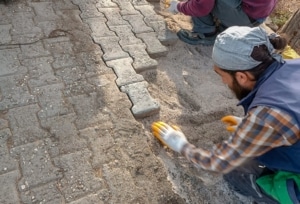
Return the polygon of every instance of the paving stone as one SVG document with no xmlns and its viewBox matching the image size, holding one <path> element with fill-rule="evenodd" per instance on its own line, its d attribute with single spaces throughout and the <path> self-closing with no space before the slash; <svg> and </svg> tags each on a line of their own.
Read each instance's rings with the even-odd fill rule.
<svg viewBox="0 0 300 204">
<path fill-rule="evenodd" d="M 106 74 L 105 77 L 94 77 L 89 79 L 89 83 L 90 83 L 98 87 L 97 92 L 97 98 L 98 102 L 100 99 L 101 103 L 101 104 L 105 104 L 105 108 L 101 109 L 104 113 L 109 113 L 109 114 L 111 118 L 110 120 L 118 121 L 119 123 L 119 118 L 126 118 L 127 120 L 131 119 L 134 120 L 134 118 L 130 110 L 130 109 L 132 105 L 130 101 L 128 100 L 128 96 L 124 93 L 120 92 L 119 88 L 115 82 L 116 78 L 116 74 Z M 118 104 L 117 106 L 114 104 Z"/>
<path fill-rule="evenodd" d="M 35 43 L 39 41 L 44 37 L 42 30 L 40 32 L 32 33 L 26 33 L 21 35 L 19 34 L 13 34 L 11 35 L 12 39 L 12 41 L 11 43 L 15 45 L 27 45 Z"/>
<path fill-rule="evenodd" d="M 70 154 L 64 155 L 58 158 L 55 158 L 55 165 L 63 169 L 64 173 L 64 177 L 59 181 L 58 186 L 61 192 L 63 193 L 66 200 L 68 202 L 74 201 L 93 192 L 100 190 L 101 188 L 105 188 L 103 184 L 103 180 L 95 176 L 92 168 L 89 162 L 89 158 L 91 157 L 91 153 L 88 151 L 80 151 L 82 152 L 77 152 Z"/>
<path fill-rule="evenodd" d="M 21 48 L 22 54 L 19 55 L 20 60 L 21 59 L 32 58 L 38 57 L 49 56 L 50 54 L 50 52 L 45 49 L 43 44 L 40 41 L 32 44 L 21 45 Z"/>
<path fill-rule="evenodd" d="M 33 91 L 33 95 L 37 95 L 41 109 L 38 113 L 39 118 L 41 119 L 46 117 L 50 117 L 64 115 L 69 113 L 73 111 L 72 110 L 71 107 L 67 104 L 66 103 L 63 97 L 62 90 L 64 89 L 64 85 L 62 84 L 52 84 L 54 85 L 49 85 L 41 87 L 35 88 Z"/>
<path fill-rule="evenodd" d="M 135 6 L 144 5 L 148 5 L 150 4 L 146 1 L 148 0 L 132 0 L 132 4 Z"/>
<path fill-rule="evenodd" d="M 36 115 L 36 114 L 40 109 L 38 105 L 34 104 L 32 105 L 17 108 L 11 109 L 8 112 L 8 117 L 11 128 L 12 134 L 13 136 L 11 141 L 13 146 L 17 146 L 21 145 L 38 140 L 47 138 L 50 134 L 40 127 L 38 119 Z"/>
<path fill-rule="evenodd" d="M 121 89 L 123 92 L 127 93 L 130 99 L 133 104 L 132 111 L 133 115 L 137 118 L 142 118 L 155 114 L 160 110 L 160 106 L 158 102 L 151 97 L 147 89 L 148 84 L 146 83 L 148 82 L 142 81 L 144 82 L 139 82 L 122 86 Z"/>
<path fill-rule="evenodd" d="M 116 33 L 120 40 L 119 42 L 122 47 L 126 45 L 139 44 L 143 42 L 138 38 L 135 35 L 132 31 L 132 29 L 130 25 L 120 25 L 118 26 L 109 26 L 109 27 L 112 31 L 116 32 Z"/>
<path fill-rule="evenodd" d="M 115 142 L 111 134 L 111 130 L 113 129 L 113 125 L 111 121 L 107 121 L 107 122 L 98 127 L 93 127 L 81 130 L 80 132 L 80 136 L 86 139 L 88 142 L 92 152 L 93 152 L 92 159 L 92 164 L 93 168 L 99 169 L 102 168 L 103 164 L 108 163 L 111 161 L 115 160 L 117 158 L 112 154 L 111 154 L 109 149 L 110 149 L 114 146 L 116 146 Z"/>
<path fill-rule="evenodd" d="M 104 174 L 104 177 L 109 181 L 109 185 L 111 192 L 111 196 L 112 196 L 110 200 L 111 203 L 123 203 L 121 202 L 125 200 L 131 203 L 148 203 L 147 200 L 146 196 L 145 196 L 141 193 L 135 193 L 138 192 L 140 191 L 138 190 L 129 172 L 123 169 L 117 168 L 113 168 L 108 165 L 105 165 L 103 170 Z M 122 189 L 122 192 L 119 190 Z"/>
<path fill-rule="evenodd" d="M 42 32 L 40 28 L 36 27 L 33 20 L 34 14 L 34 12 L 18 12 L 20 13 L 15 13 L 12 19 L 12 23 L 13 29 L 12 28 L 11 33 L 12 35 L 29 34 L 36 33 L 40 33 Z M 24 20 L 25 19 L 27 20 Z"/>
<path fill-rule="evenodd" d="M 67 115 L 44 119 L 41 122 L 42 127 L 47 129 L 50 131 L 52 138 L 53 142 L 57 145 L 59 152 L 59 154 L 66 154 L 81 150 L 87 147 L 87 144 L 85 140 L 79 137 L 79 133 L 74 123 L 74 122 L 76 118 L 75 114 L 71 114 Z"/>
<path fill-rule="evenodd" d="M 0 156 L 1 154 L 0 161 L 0 175 L 6 173 L 10 171 L 17 170 L 18 166 L 16 165 L 18 164 L 10 155 L 10 153 L 8 147 L 8 141 L 12 139 L 11 138 L 12 136 L 10 131 L 7 127 L 6 129 L 0 130 Z"/>
<path fill-rule="evenodd" d="M 72 54 L 55 54 L 54 57 L 54 63 L 53 61 L 52 65 L 54 69 L 59 69 L 69 67 L 74 67 L 79 65 L 83 63 L 77 57 Z"/>
<path fill-rule="evenodd" d="M 123 18 L 129 22 L 132 27 L 133 32 L 137 34 L 140 33 L 149 32 L 153 32 L 153 29 L 145 24 L 144 20 L 144 16 L 140 15 L 126 15 L 128 16 L 123 16 Z"/>
<path fill-rule="evenodd" d="M 78 30 L 74 31 L 72 36 L 71 41 L 72 42 L 74 47 L 73 48 L 75 54 L 83 52 L 93 52 L 100 49 L 98 45 L 94 42 L 89 31 L 91 31 L 90 30 L 89 26 L 87 29 L 83 29 L 87 31 L 82 31 Z"/>
<path fill-rule="evenodd" d="M 57 15 L 62 19 L 61 21 L 65 24 L 63 28 L 62 29 L 70 30 L 74 31 L 77 29 L 84 29 L 85 25 L 82 23 L 82 19 L 80 17 L 81 12 L 78 10 L 60 10 L 56 11 Z M 86 27 L 88 27 L 87 25 Z"/>
<path fill-rule="evenodd" d="M 167 55 L 168 51 L 167 47 L 163 46 L 158 40 L 155 32 L 150 32 L 152 33 L 147 33 L 137 34 L 137 37 L 141 38 L 147 46 L 146 50 L 151 57 L 155 58 Z"/>
<path fill-rule="evenodd" d="M 57 188 L 57 182 L 51 182 L 44 185 L 39 186 L 35 188 L 32 188 L 27 191 L 23 192 L 23 190 L 20 194 L 21 199 L 22 203 L 49 203 L 47 204 L 55 203 L 59 204 L 60 203 L 65 203 L 64 197 L 61 194 Z"/>
<path fill-rule="evenodd" d="M 0 68 L 1 72 L 0 73 L 0 77 L 3 76 L 10 75 L 16 73 L 20 67 L 20 63 L 18 59 L 18 54 L 20 53 L 20 49 L 8 49 L 6 50 L 0 50 L 0 62 L 1 60 Z"/>
<path fill-rule="evenodd" d="M 92 204 L 90 203 L 104 204 L 104 202 L 103 202 L 98 194 L 92 194 L 87 196 L 72 202 L 69 203 L 71 204 Z"/>
<path fill-rule="evenodd" d="M 102 37 L 111 36 L 115 36 L 114 32 L 110 31 L 106 24 L 107 21 L 108 20 L 102 17 L 97 17 L 99 18 L 93 18 L 85 19 L 84 22 L 86 22 L 90 27 L 92 31 L 92 36 Z"/>
<path fill-rule="evenodd" d="M 148 3 L 147 5 L 136 5 L 135 8 L 141 12 L 143 14 L 145 23 L 150 26 L 151 21 L 152 22 L 159 21 L 164 21 L 164 18 L 161 16 L 156 14 L 155 10 L 154 12 L 154 7 Z"/>
<path fill-rule="evenodd" d="M 74 10 L 79 8 L 69 0 L 61 0 L 59 1 L 52 1 L 52 6 L 54 10 Z"/>
<path fill-rule="evenodd" d="M 101 51 L 99 46 L 96 46 L 99 48 L 95 50 L 90 52 L 84 52 L 79 54 L 80 60 L 83 61 L 84 66 L 86 67 L 85 76 L 88 78 L 100 75 L 108 74 L 112 74 L 113 72 L 111 68 L 107 67 L 103 60 L 102 59 L 103 52 Z"/>
<path fill-rule="evenodd" d="M 134 59 L 133 66 L 137 73 L 139 73 L 148 70 L 157 68 L 158 63 L 157 62 L 157 61 L 149 57 L 148 53 L 146 52 L 146 48 L 145 44 L 133 44 L 135 45 L 131 45 L 123 46 L 123 49 L 128 52 L 129 52 L 130 56 Z"/>
<path fill-rule="evenodd" d="M 27 82 L 28 76 L 24 74 L 17 74 L 10 76 L 0 77 L 0 99 L 1 97 L 0 106 L 0 110 L 7 110 L 10 108 L 25 106 L 31 104 L 32 104 L 37 102 L 37 98 L 29 92 L 29 90 L 26 84 Z M 26 67 L 21 66 L 20 68 L 26 70 Z"/>
<path fill-rule="evenodd" d="M 124 52 L 120 46 L 119 41 L 120 39 L 117 37 L 116 36 L 104 37 L 93 36 L 95 43 L 99 44 L 103 50 L 104 53 L 103 58 L 106 61 L 117 60 L 115 59 L 125 58 L 129 57 L 128 53 Z"/>
<path fill-rule="evenodd" d="M 82 6 L 79 5 L 82 12 L 80 15 L 82 19 L 84 19 L 96 17 L 104 17 L 103 13 L 99 12 L 95 5 L 93 4 L 94 5 L 87 4 L 89 5 L 84 4 L 86 5 Z"/>
<path fill-rule="evenodd" d="M 85 74 L 84 76 L 85 71 L 85 67 L 83 66 L 71 66 L 73 67 L 60 68 L 62 69 L 55 70 L 55 75 L 60 78 L 63 83 L 64 81 L 64 84 L 69 85 L 73 84 L 77 82 L 81 82 L 85 80 Z"/>
<path fill-rule="evenodd" d="M 40 58 L 26 59 L 22 61 L 22 64 L 27 67 L 29 71 L 29 75 L 28 84 L 29 88 L 33 89 L 34 88 L 51 84 L 60 82 L 60 81 L 54 74 L 51 64 L 53 62 L 53 58 L 51 57 L 42 57 Z"/>
<path fill-rule="evenodd" d="M 24 192 L 41 185 L 60 179 L 63 175 L 60 169 L 54 166 L 48 149 L 50 148 L 51 144 L 51 140 L 41 140 L 17 147 L 11 149 L 11 154 L 18 158 L 19 160 L 20 169 L 22 173 L 22 178 L 18 182 L 18 188 L 20 192 Z"/>
<path fill-rule="evenodd" d="M 98 0 L 96 4 L 96 7 L 99 8 L 109 8 L 118 7 L 118 5 L 111 0 Z"/>
<path fill-rule="evenodd" d="M 119 87 L 122 86 L 133 83 L 143 81 L 144 79 L 142 75 L 137 74 L 131 64 L 133 62 L 131 58 L 123 58 L 125 59 L 120 59 L 109 61 L 107 63 L 108 66 L 112 67 L 116 74 L 118 78 L 117 78 L 116 82 Z"/>
<path fill-rule="evenodd" d="M 13 15 L 13 13 L 7 12 L 7 9 L 5 5 L 4 4 L 0 4 L 0 17 L 1 15 L 0 21 L 0 25 L 6 25 L 11 24 L 11 20 Z"/>
<path fill-rule="evenodd" d="M 98 8 L 99 11 L 104 14 L 107 20 L 108 20 L 107 23 L 108 26 L 113 25 L 111 26 L 123 25 L 127 25 L 128 23 L 127 21 L 123 20 L 123 19 L 119 12 L 120 12 L 120 9 L 118 8 Z"/>
<path fill-rule="evenodd" d="M 83 66 L 76 66 L 72 67 L 69 67 L 60 69 L 55 71 L 56 76 L 57 76 L 63 81 L 65 85 L 65 89 L 62 90 L 64 96 L 71 97 L 69 96 L 74 96 L 83 94 L 87 94 L 93 92 L 94 92 L 96 87 L 88 83 L 85 74 L 85 69 L 87 69 Z"/>
<path fill-rule="evenodd" d="M 54 11 L 52 7 L 52 2 L 31 2 L 29 5 L 33 7 L 34 11 L 35 11 L 36 17 L 34 17 L 34 20 L 37 22 L 47 21 L 51 20 L 56 21 L 54 20 L 59 20 L 59 18 Z"/>
<path fill-rule="evenodd" d="M 7 204 L 13 204 L 20 203 L 19 197 L 18 196 L 18 192 L 15 186 L 15 185 L 20 177 L 18 171 L 14 171 L 6 174 L 0 175 L 0 184 L 1 182 L 0 189 L 0 203 Z"/>
<path fill-rule="evenodd" d="M 154 21 L 149 23 L 150 25 L 155 31 L 157 35 L 157 38 L 163 45 L 168 46 L 173 45 L 178 41 L 178 37 L 177 37 L 176 33 L 173 32 L 169 30 L 165 21 Z"/>
<path fill-rule="evenodd" d="M 51 21 L 44 21 L 42 22 L 37 22 L 37 26 L 42 29 L 42 31 L 44 35 L 44 36 L 51 37 L 50 34 L 54 32 L 56 31 L 54 30 L 63 30 L 61 29 L 63 26 L 63 22 Z"/>
<path fill-rule="evenodd" d="M 68 99 L 70 103 L 74 106 L 74 109 L 77 115 L 77 117 L 75 121 L 76 126 L 78 129 L 82 129 L 100 124 L 105 123 L 110 120 L 110 116 L 108 112 L 102 109 L 106 106 L 105 105 L 99 98 L 102 98 L 96 93 L 91 93 L 87 95 L 81 95 L 72 97 Z M 101 76 L 100 80 L 104 79 L 105 81 L 105 76 Z"/>
<path fill-rule="evenodd" d="M 0 118 L 0 130 L 7 128 L 8 128 L 8 120 Z"/>
<path fill-rule="evenodd" d="M 115 0 L 115 1 L 119 6 L 120 10 L 121 9 L 120 13 L 122 16 L 125 15 L 129 15 L 140 14 L 133 6 L 131 3 L 132 2 L 121 0 Z"/>
<path fill-rule="evenodd" d="M 1 25 L 0 23 L 0 37 L 1 35 L 0 41 L 0 45 L 3 44 L 7 44 L 11 42 L 12 40 L 10 33 L 11 28 L 12 30 L 12 25 Z"/>
<path fill-rule="evenodd" d="M 73 52 L 73 44 L 71 43 L 69 38 L 65 36 L 61 36 L 61 37 L 46 39 L 42 42 L 44 42 L 45 49 L 50 52 L 56 55 L 63 54 L 72 54 Z"/>
</svg>

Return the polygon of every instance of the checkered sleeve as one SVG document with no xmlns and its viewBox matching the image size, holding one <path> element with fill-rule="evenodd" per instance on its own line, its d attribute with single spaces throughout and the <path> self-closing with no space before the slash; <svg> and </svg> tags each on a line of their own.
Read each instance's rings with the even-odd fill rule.
<svg viewBox="0 0 300 204">
<path fill-rule="evenodd" d="M 186 158 L 201 168 L 212 171 L 223 173 L 227 173 L 250 158 L 259 156 L 276 147 L 283 146 L 290 146 L 300 139 L 300 134 L 299 128 L 295 120 L 288 114 L 280 110 L 261 106 L 251 109 L 245 117 L 233 135 L 227 140 L 219 144 L 215 145 L 211 151 L 208 151 L 201 148 L 196 148 L 193 144 L 188 144 L 184 146 L 182 153 Z"/>
</svg>

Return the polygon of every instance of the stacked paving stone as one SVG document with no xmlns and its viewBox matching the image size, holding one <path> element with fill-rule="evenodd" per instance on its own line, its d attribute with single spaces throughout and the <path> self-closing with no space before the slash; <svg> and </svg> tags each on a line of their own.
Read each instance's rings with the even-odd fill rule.
<svg viewBox="0 0 300 204">
<path fill-rule="evenodd" d="M 155 113 L 159 110 L 159 104 L 149 94 L 146 81 L 140 73 L 146 70 L 156 69 L 157 63 L 155 58 L 167 54 L 167 48 L 160 43 L 169 43 L 169 38 L 165 36 L 166 29 L 162 18 L 156 15 L 153 9 L 146 1 L 138 0 L 72 0 L 12 1 L 6 4 L 0 3 L 0 156 L 0 203 L 71 203 L 75 204 L 90 203 L 121 203 L 125 200 L 131 203 L 164 203 L 168 199 L 176 198 L 176 204 L 181 200 L 172 191 L 171 186 L 163 174 L 162 166 L 150 152 L 142 127 L 135 119 Z M 148 195 L 147 188 L 157 189 L 154 194 Z M 136 180 L 139 175 L 145 179 Z"/>
</svg>

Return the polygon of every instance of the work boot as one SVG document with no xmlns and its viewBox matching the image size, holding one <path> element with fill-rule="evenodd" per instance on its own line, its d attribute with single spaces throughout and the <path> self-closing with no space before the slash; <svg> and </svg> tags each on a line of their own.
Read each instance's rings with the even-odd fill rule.
<svg viewBox="0 0 300 204">
<path fill-rule="evenodd" d="M 217 31 L 216 31 L 212 33 L 205 34 L 191 31 L 184 29 L 182 29 L 177 32 L 177 34 L 178 38 L 182 41 L 189 44 L 194 45 L 204 45 L 208 46 L 213 45 L 215 40 L 218 33 Z"/>
</svg>

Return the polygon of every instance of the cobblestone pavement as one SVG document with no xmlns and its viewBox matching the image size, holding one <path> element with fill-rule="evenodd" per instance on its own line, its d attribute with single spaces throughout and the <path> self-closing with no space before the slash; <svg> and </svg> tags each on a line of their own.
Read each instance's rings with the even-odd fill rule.
<svg viewBox="0 0 300 204">
<path fill-rule="evenodd" d="M 161 164 L 151 151 L 141 124 L 135 120 L 159 112 L 159 103 L 149 95 L 146 82 L 140 72 L 156 68 L 157 64 L 155 58 L 166 54 L 168 50 L 164 45 L 172 40 L 166 34 L 165 24 L 162 18 L 155 13 L 149 3 L 144 0 L 8 0 L 7 3 L 0 2 L 0 156 L 0 204 L 31 203 L 70 203 L 74 204 L 107 203 L 185 203 L 182 199 L 172 191 L 172 187 Z"/>
</svg>

